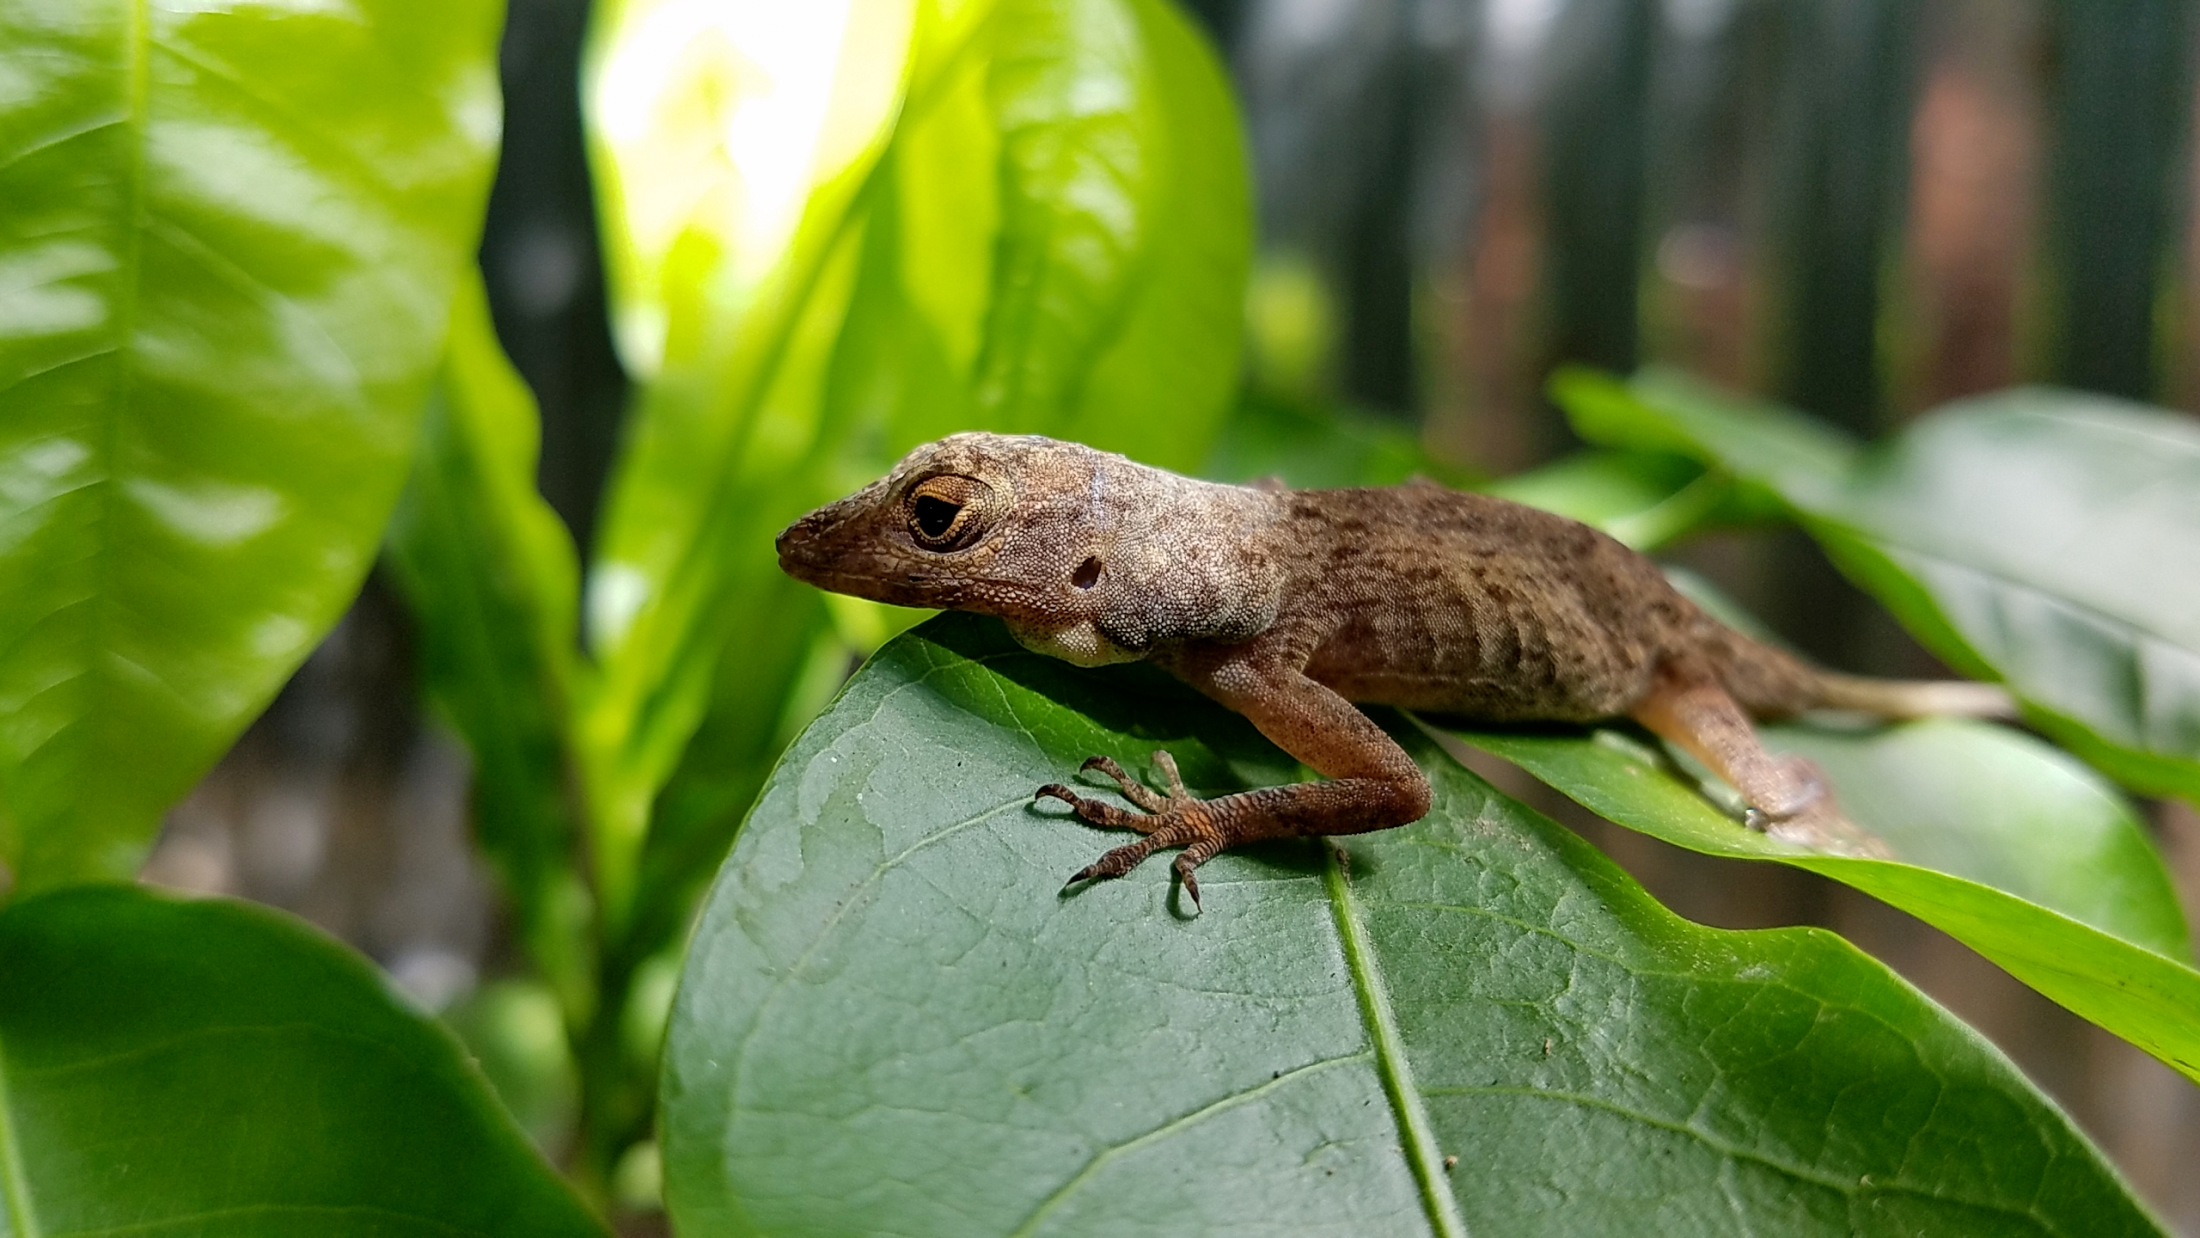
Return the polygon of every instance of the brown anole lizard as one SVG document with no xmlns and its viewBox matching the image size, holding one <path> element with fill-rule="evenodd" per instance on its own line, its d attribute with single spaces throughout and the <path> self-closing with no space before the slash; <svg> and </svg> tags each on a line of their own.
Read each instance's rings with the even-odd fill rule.
<svg viewBox="0 0 2200 1238">
<path fill-rule="evenodd" d="M 1410 823 L 1429 811 L 1430 787 L 1415 763 L 1355 702 L 1494 721 L 1587 722 L 1628 716 L 1696 757 L 1741 794 L 1764 829 L 1810 846 L 1852 850 L 1871 841 L 1841 816 L 1819 771 L 1804 759 L 1767 753 L 1750 719 L 1830 707 L 1893 716 L 2008 713 L 2008 697 L 1990 684 L 1874 681 L 1826 672 L 1717 622 L 1676 591 L 1654 563 L 1587 525 L 1518 504 L 1421 482 L 1382 488 L 1297 491 L 1196 481 L 1070 442 L 969 432 L 914 449 L 883 479 L 799 519 L 776 540 L 783 570 L 823 589 L 894 604 L 996 614 L 1024 646 L 1084 666 L 1147 659 L 1235 711 L 1326 780 L 1257 789 L 1203 801 L 1188 794 L 1168 753 L 1154 754 L 1167 794 L 1145 787 L 1105 756 L 1085 762 L 1115 781 L 1137 812 L 1050 783 L 1036 794 L 1065 801 L 1083 821 L 1141 832 L 1070 879 L 1121 876 L 1157 849 L 1183 847 L 1173 866 L 1197 905 L 1196 867 L 1222 850 L 1261 839 L 1361 833 Z"/>
</svg>

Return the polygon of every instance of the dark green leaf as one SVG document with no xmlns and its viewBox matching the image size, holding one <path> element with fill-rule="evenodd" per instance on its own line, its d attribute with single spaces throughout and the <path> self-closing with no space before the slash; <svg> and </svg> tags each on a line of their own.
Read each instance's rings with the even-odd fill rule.
<svg viewBox="0 0 2200 1238">
<path fill-rule="evenodd" d="M 133 870 L 167 805 L 202 773 L 312 647 L 359 587 L 400 484 L 457 274 L 473 249 L 496 131 L 495 43 L 502 7 L 485 0 L 365 0 L 347 7 L 128 4 L 120 0 L 30 0 L 0 9 L 8 71 L 0 85 L 0 265 L 10 289 L 0 345 L 0 671 L 0 851 L 25 889 Z"/>
<path fill-rule="evenodd" d="M 1396 832 L 1227 853 L 1205 868 L 1206 914 L 1180 918 L 1160 864 L 1065 897 L 1057 883 L 1119 840 L 1032 805 L 1031 792 L 1097 751 L 1137 763 L 1165 745 L 1206 792 L 1294 778 L 1294 767 L 1240 720 L 1144 667 L 1085 673 L 1017 648 L 993 622 L 948 615 L 887 647 L 787 755 L 737 844 L 697 932 L 670 1034 L 663 1108 L 668 1200 L 682 1232 L 787 1236 L 882 1231 L 913 1235 L 1180 1233 L 2150 1233 L 2156 1229 L 2085 1140 L 1978 1037 L 1837 938 L 1812 930 L 1730 933 L 1680 922 L 1570 833 L 1500 796 L 1393 717 L 1436 787 L 1430 817 Z"/>
<path fill-rule="evenodd" d="M 450 1034 L 402 1003 L 367 962 L 285 915 L 242 903 L 176 900 L 133 888 L 95 886 L 19 900 L 0 915 L 0 1182 L 8 1233 L 21 1237 L 103 1234 L 526 1236 L 604 1234 L 503 1113 Z"/>
<path fill-rule="evenodd" d="M 2200 987 L 2173 889 L 2130 807 L 2076 763 L 2035 740 L 1990 724 L 1940 719 L 1875 734 L 1848 734 L 1795 727 L 1766 728 L 1771 748 L 1804 753 L 1824 764 L 1849 815 L 1888 842 L 1896 861 L 1822 855 L 1753 832 L 1713 808 L 1693 781 L 1676 777 L 1657 751 L 1613 731 L 1585 737 L 1476 732 L 1465 740 L 1514 762 L 1602 816 L 1690 850 L 1735 858 L 1777 860 L 1845 882 L 1944 930 L 2054 1000 L 2200 1080 Z"/>
</svg>

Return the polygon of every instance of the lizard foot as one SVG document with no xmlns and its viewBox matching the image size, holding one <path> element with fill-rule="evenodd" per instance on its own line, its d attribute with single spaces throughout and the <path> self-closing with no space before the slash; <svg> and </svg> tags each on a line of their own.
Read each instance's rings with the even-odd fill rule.
<svg viewBox="0 0 2200 1238">
<path fill-rule="evenodd" d="M 1774 802 L 1750 806 L 1745 815 L 1745 824 L 1776 839 L 1828 854 L 1881 859 L 1892 858 L 1892 852 L 1881 839 L 1850 819 L 1841 811 L 1821 770 L 1807 758 L 1791 755 L 1778 758 L 1782 781 L 1780 797 L 1766 797 Z"/>
<path fill-rule="evenodd" d="M 1104 801 L 1081 796 L 1062 784 L 1049 784 L 1038 789 L 1034 798 L 1054 798 L 1069 804 L 1079 819 L 1098 826 L 1132 829 L 1146 836 L 1138 841 L 1113 849 L 1069 878 L 1065 885 L 1125 875 L 1155 851 L 1180 846 L 1184 848 L 1171 865 L 1196 910 L 1201 904 L 1195 868 L 1227 846 L 1227 837 L 1205 802 L 1189 795 L 1173 758 L 1165 751 L 1156 751 L 1153 762 L 1170 788 L 1166 796 L 1135 780 L 1111 758 L 1097 755 L 1086 760 L 1080 771 L 1100 771 L 1116 783 L 1126 799 L 1145 811 L 1132 813 Z"/>
<path fill-rule="evenodd" d="M 1894 859 L 1892 851 L 1882 839 L 1845 816 L 1830 798 L 1788 816 L 1774 817 L 1755 808 L 1748 809 L 1744 824 L 1777 839 L 1825 854 L 1862 858 Z"/>
</svg>

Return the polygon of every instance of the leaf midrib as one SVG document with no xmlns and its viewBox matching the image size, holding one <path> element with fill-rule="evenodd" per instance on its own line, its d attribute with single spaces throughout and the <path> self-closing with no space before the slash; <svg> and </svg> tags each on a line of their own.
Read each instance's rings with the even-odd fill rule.
<svg viewBox="0 0 2200 1238">
<path fill-rule="evenodd" d="M 1396 1021 L 1388 990 L 1364 927 L 1335 843 L 1322 839 L 1324 881 L 1343 955 L 1370 1039 L 1378 1071 L 1394 1113 L 1406 1158 L 1418 1185 L 1431 1229 L 1442 1238 L 1467 1238 L 1468 1232 L 1443 1177 L 1442 1159 Z"/>
<path fill-rule="evenodd" d="M 129 136 L 123 253 L 115 288 L 116 315 L 113 332 L 116 371 L 113 402 L 101 422 L 97 452 L 100 483 L 92 499 L 96 507 L 92 577 L 96 580 L 88 620 L 83 626 L 82 669 L 87 689 L 82 712 L 96 734 L 95 702 L 108 675 L 101 651 L 111 649 L 110 632 L 117 578 L 115 532 L 121 428 L 132 395 L 138 311 L 142 297 L 143 235 L 149 220 L 146 184 L 146 147 L 149 118 L 150 40 L 148 0 L 129 0 L 125 33 L 125 104 Z M 79 745 L 78 754 L 86 753 L 88 745 Z"/>
</svg>

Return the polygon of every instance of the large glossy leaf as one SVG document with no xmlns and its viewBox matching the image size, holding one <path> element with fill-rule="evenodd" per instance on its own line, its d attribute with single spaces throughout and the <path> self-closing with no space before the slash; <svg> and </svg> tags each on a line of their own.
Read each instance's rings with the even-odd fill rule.
<svg viewBox="0 0 2200 1238">
<path fill-rule="evenodd" d="M 1785 862 L 1847 883 L 1942 929 L 2052 999 L 2200 1080 L 2200 984 L 2170 882 L 2129 807 L 2079 765 L 2035 740 L 1983 724 L 1940 720 L 1866 736 L 1782 726 L 1766 731 L 1773 748 L 1807 754 L 1826 768 L 1849 814 L 1888 843 L 1895 860 L 1822 855 L 1753 832 L 1713 807 L 1693 780 L 1677 776 L 1658 751 L 1614 732 L 1585 737 L 1477 732 L 1464 735 L 1467 742 L 1513 761 L 1606 818 L 1706 855 Z"/>
<path fill-rule="evenodd" d="M 1929 414 L 1870 451 L 1797 413 L 1720 396 L 1674 376 L 1652 372 L 1627 385 L 1585 374 L 1570 375 L 1555 387 L 1584 436 L 1615 445 L 1684 451 L 1778 495 L 1849 576 L 1876 596 L 1927 646 L 1961 671 L 2006 681 L 2026 705 L 2027 718 L 2100 767 L 2140 790 L 2200 800 L 2200 426 L 2189 417 L 2082 393 L 2027 388 L 1960 402 Z"/>
<path fill-rule="evenodd" d="M 407 1006 L 365 960 L 285 915 L 242 903 L 178 900 L 125 887 L 87 887 L 18 900 L 0 919 L 0 1166 L 0 1232 L 22 1237 L 105 1234 L 525 1236 L 601 1235 L 605 1232 L 527 1144 L 449 1034 Z"/>
<path fill-rule="evenodd" d="M 1289 780 L 1299 772 L 1242 721 L 1143 667 L 1084 672 L 1021 650 L 992 622 L 948 615 L 887 647 L 787 755 L 741 837 L 698 928 L 670 1033 L 663 1112 L 669 1204 L 683 1233 L 742 1234 L 1479 1233 L 2149 1233 L 2155 1228 L 2095 1152 L 1995 1051 L 1871 960 L 1817 930 L 1729 933 L 1680 922 L 1570 833 L 1499 795 L 1393 718 L 1436 786 L 1431 815 L 1396 832 L 1227 853 L 1205 868 L 1206 914 L 1183 917 L 1159 865 L 1067 895 L 1058 883 L 1118 840 L 1032 803 L 1031 791 L 1098 751 L 1138 764 L 1165 745 L 1204 791 Z"/>
<path fill-rule="evenodd" d="M 571 711 L 582 668 L 577 643 L 577 565 L 570 534 L 534 487 L 540 428 L 533 398 L 498 346 L 479 278 L 468 278 L 455 305 L 446 361 L 408 486 L 389 530 L 389 555 L 418 624 L 429 697 L 467 744 L 474 758 L 476 836 L 504 882 L 530 955 L 553 981 L 570 1012 L 588 1007 L 586 896 L 577 883 L 578 833 L 572 814 Z"/>
<path fill-rule="evenodd" d="M 116 0 L 17 0 L 0 8 L 0 288 L 0 719 L 0 851 L 25 889 L 132 870 L 164 809 L 218 754 L 325 632 L 359 585 L 399 487 L 458 271 L 472 253 L 497 125 L 494 47 L 502 7 L 488 0 L 366 0 L 339 8 L 241 3 L 134 4 Z"/>
</svg>

